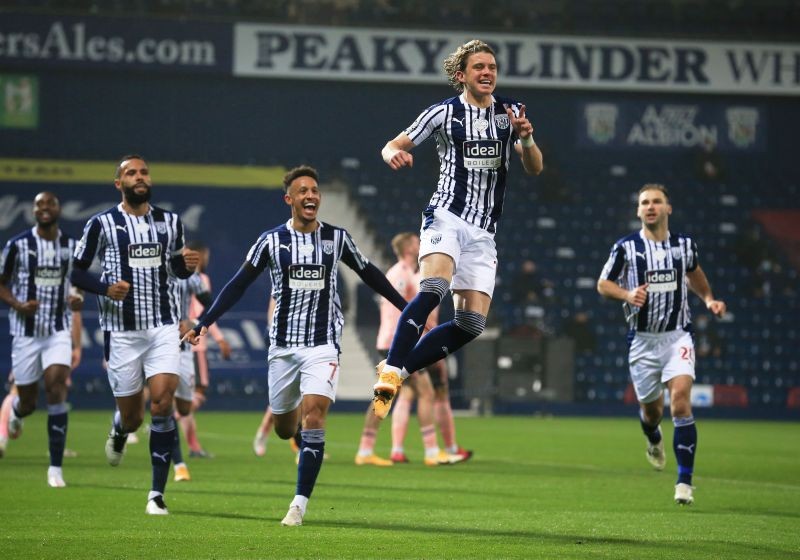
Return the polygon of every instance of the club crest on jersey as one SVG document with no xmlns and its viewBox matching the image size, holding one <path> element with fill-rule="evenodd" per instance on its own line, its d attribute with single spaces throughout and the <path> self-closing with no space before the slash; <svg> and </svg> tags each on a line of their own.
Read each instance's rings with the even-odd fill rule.
<svg viewBox="0 0 800 560">
<path fill-rule="evenodd" d="M 680 260 L 682 257 L 682 253 L 680 247 L 672 247 L 671 250 L 671 254 L 673 259 L 676 260 Z"/>
<path fill-rule="evenodd" d="M 34 282 L 37 287 L 49 287 L 60 286 L 63 280 L 62 271 L 61 267 L 37 267 Z"/>
<path fill-rule="evenodd" d="M 494 121 L 497 128 L 505 130 L 509 127 L 509 119 L 507 114 L 503 114 L 494 116 Z"/>
<path fill-rule="evenodd" d="M 489 124 L 488 120 L 482 117 L 477 118 L 473 119 L 472 124 L 473 128 L 477 133 L 481 133 L 485 132 L 488 128 Z"/>
<path fill-rule="evenodd" d="M 669 269 L 658 269 L 645 271 L 645 280 L 648 285 L 647 292 L 652 293 L 660 293 L 677 291 L 677 272 L 675 268 Z"/>
<path fill-rule="evenodd" d="M 162 247 L 160 243 L 136 243 L 128 245 L 128 263 L 131 268 L 155 268 L 161 266 Z"/>
<path fill-rule="evenodd" d="M 323 240 L 321 243 L 322 246 L 322 250 L 324 254 L 329 255 L 333 254 L 334 248 L 334 242 L 331 240 Z"/>
<path fill-rule="evenodd" d="M 326 269 L 325 265 L 319 264 L 293 264 L 288 267 L 289 288 L 295 290 L 308 290 L 319 291 L 325 288 L 325 275 Z"/>
<path fill-rule="evenodd" d="M 432 245 L 437 245 L 442 239 L 442 234 L 435 234 L 430 237 L 430 241 Z"/>
<path fill-rule="evenodd" d="M 482 139 L 478 140 L 465 141 L 463 144 L 463 155 L 464 167 L 471 169 L 496 169 L 500 167 L 501 161 L 501 141 L 492 139 Z"/>
<path fill-rule="evenodd" d="M 158 233 L 163 235 L 167 233 L 167 227 L 165 222 L 156 222 L 156 229 Z"/>
</svg>

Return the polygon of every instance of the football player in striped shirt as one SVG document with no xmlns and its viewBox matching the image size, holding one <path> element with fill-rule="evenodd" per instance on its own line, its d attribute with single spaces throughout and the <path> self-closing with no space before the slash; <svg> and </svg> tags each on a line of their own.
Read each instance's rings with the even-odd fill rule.
<svg viewBox="0 0 800 560">
<path fill-rule="evenodd" d="M 178 323 L 181 317 L 178 279 L 190 277 L 199 262 L 199 254 L 184 247 L 184 230 L 178 215 L 150 204 L 152 182 L 147 162 L 140 155 L 125 155 L 117 166 L 114 183 L 122 198 L 120 204 L 90 218 L 75 251 L 73 263 L 73 283 L 99 295 L 100 324 L 105 333 L 105 352 L 108 363 L 108 376 L 118 407 L 106 445 L 106 456 L 112 467 L 121 463 L 128 433 L 136 431 L 143 421 L 144 399 L 143 390 L 145 380 L 149 388 L 151 420 L 150 449 L 152 472 L 152 488 L 148 496 L 146 514 L 165 515 L 168 511 L 163 499 L 175 438 L 175 421 L 173 417 L 173 402 L 179 379 L 180 359 Z M 95 256 L 99 256 L 102 274 L 99 279 L 87 272 Z"/>
<path fill-rule="evenodd" d="M 9 319 L 12 342 L 11 356 L 15 382 L 18 394 L 12 398 L 8 423 L 8 435 L 14 440 L 22 429 L 23 418 L 34 412 L 38 393 L 38 381 L 44 377 L 48 415 L 47 427 L 50 459 L 47 480 L 50 487 L 65 487 L 62 466 L 68 426 L 67 384 L 73 360 L 73 342 L 71 330 L 72 310 L 80 310 L 84 298 L 79 295 L 70 295 L 71 258 L 76 244 L 75 239 L 61 231 L 58 225 L 61 204 L 55 194 L 46 191 L 35 195 L 33 207 L 36 226 L 15 236 L 7 242 L 0 257 L 0 299 L 10 306 Z"/>
<path fill-rule="evenodd" d="M 425 109 L 409 127 L 387 143 L 382 151 L 383 160 L 394 170 L 412 166 L 413 158 L 410 151 L 429 137 L 435 137 L 440 164 L 437 188 L 424 212 L 421 230 L 420 270 L 422 278 L 419 292 L 402 313 L 386 360 L 378 364 L 379 381 L 375 386 L 374 410 L 379 417 L 385 417 L 402 382 L 408 375 L 438 361 L 480 335 L 485 326 L 495 283 L 497 256 L 494 234 L 501 215 L 512 151 L 520 156 L 523 167 L 528 174 L 539 174 L 543 168 L 542 154 L 533 139 L 533 127 L 526 115 L 525 105 L 509 98 L 494 95 L 498 74 L 493 48 L 479 40 L 473 40 L 461 46 L 444 60 L 444 68 L 450 83 L 460 94 Z M 441 302 L 449 290 L 453 291 L 455 319 L 440 325 L 423 336 L 423 328 L 429 315 Z"/>
<path fill-rule="evenodd" d="M 656 470 L 663 470 L 666 460 L 660 424 L 664 406 L 663 390 L 665 385 L 670 393 L 670 410 L 674 426 L 673 448 L 679 468 L 674 498 L 678 504 L 691 504 L 693 500 L 692 478 L 697 445 L 697 432 L 691 406 L 691 390 L 695 375 L 695 357 L 687 292 L 692 291 L 702 299 L 709 311 L 720 317 L 726 312 L 726 303 L 715 299 L 705 273 L 699 265 L 697 247 L 693 239 L 687 235 L 670 232 L 668 223 L 672 209 L 667 189 L 661 184 L 646 184 L 639 190 L 637 214 L 642 224 L 642 229 L 617 241 L 599 277 L 597 288 L 600 295 L 622 301 L 629 328 L 629 365 L 631 378 L 640 406 L 641 426 L 648 442 L 646 457 Z"/>
<path fill-rule="evenodd" d="M 212 306 L 200 318 L 196 327 L 183 337 L 194 345 L 207 328 L 236 303 L 251 283 L 265 270 L 269 270 L 275 306 L 269 331 L 268 384 L 270 403 L 274 413 L 275 431 L 281 439 L 293 438 L 301 421 L 301 439 L 296 494 L 281 524 L 288 526 L 302 525 L 307 505 L 324 457 L 326 415 L 330 405 L 334 402 L 339 379 L 339 344 L 344 320 L 337 285 L 337 268 L 341 262 L 353 269 L 367 285 L 402 310 L 406 302 L 381 272 L 363 256 L 346 230 L 317 220 L 321 199 L 316 169 L 305 165 L 289 170 L 284 177 L 285 202 L 291 209 L 291 218 L 285 223 L 263 233 L 250 249 L 242 266 L 220 293 Z"/>
</svg>

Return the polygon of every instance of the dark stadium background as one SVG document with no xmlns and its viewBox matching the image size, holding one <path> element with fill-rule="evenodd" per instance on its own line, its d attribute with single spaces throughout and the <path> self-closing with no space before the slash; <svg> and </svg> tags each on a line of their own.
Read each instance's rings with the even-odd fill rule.
<svg viewBox="0 0 800 560">
<path fill-rule="evenodd" d="M 559 168 L 568 193 L 547 193 L 542 178 L 524 181 L 516 168 L 498 238 L 501 266 L 491 323 L 504 335 L 461 358 L 461 377 L 454 381 L 454 405 L 467 408 L 475 396 L 487 397 L 492 411 L 619 413 L 634 410 L 625 400 L 628 380 L 620 306 L 603 300 L 579 279 L 596 278 L 613 241 L 628 230 L 635 211 L 630 196 L 645 182 L 663 182 L 672 189 L 675 210 L 670 229 L 691 232 L 700 244 L 701 260 L 718 297 L 726 300 L 734 320 L 714 323 L 721 352 L 699 360 L 697 381 L 717 388 L 717 404 L 703 415 L 796 418 L 800 407 L 800 313 L 797 274 L 800 258 L 800 174 L 797 170 L 796 137 L 800 124 L 796 87 L 791 95 L 748 95 L 605 91 L 504 87 L 501 75 L 499 93 L 525 101 L 548 165 Z M 22 159 L 108 162 L 108 184 L 55 184 L 4 179 L 0 184 L 4 218 L 0 228 L 2 242 L 30 223 L 13 210 L 25 207 L 39 189 L 53 190 L 80 209 L 119 202 L 110 178 L 119 155 L 139 151 L 149 160 L 155 179 L 154 201 L 184 211 L 193 205 L 203 206 L 187 235 L 212 247 L 211 278 L 217 290 L 238 266 L 251 242 L 262 231 L 288 217 L 277 189 L 208 187 L 199 177 L 197 187 L 159 186 L 158 169 L 160 162 L 290 167 L 307 161 L 321 170 L 323 180 L 344 182 L 388 254 L 388 240 L 395 231 L 418 228 L 418 214 L 435 183 L 436 163 L 430 144 L 416 150 L 414 173 L 392 174 L 379 157 L 380 148 L 424 107 L 452 93 L 443 81 L 438 85 L 233 77 L 223 49 L 213 70 L 181 71 L 0 57 L 0 75 L 31 75 L 38 79 L 39 104 L 37 128 L 0 128 L 0 163 Z M 574 2 L 542 2 L 540 18 L 482 18 L 470 2 L 453 28 L 481 31 L 766 42 L 790 39 L 800 73 L 798 2 Z M 0 6 L 0 32 L 20 23 L 44 29 L 57 20 L 147 36 L 149 31 L 199 32 L 229 45 L 231 23 L 243 21 L 431 28 L 437 14 L 423 16 L 408 1 L 392 14 L 366 8 L 336 11 L 329 2 L 282 2 L 261 6 L 248 2 L 150 2 L 126 3 L 82 2 L 3 2 Z M 715 123 L 728 107 L 755 106 L 759 111 L 758 139 L 746 152 L 720 142 L 725 178 L 709 184 L 694 176 L 695 148 L 636 148 L 592 146 L 585 136 L 584 108 L 591 103 L 615 103 L 631 118 L 649 105 L 691 105 Z M 217 396 L 209 406 L 259 409 L 264 401 L 263 351 L 250 345 L 233 365 L 214 360 Z M 543 306 L 546 320 L 529 332 L 525 313 L 511 298 L 512 280 L 524 258 L 536 260 L 541 275 L 553 284 L 553 294 Z M 108 387 L 96 361 L 100 350 L 96 343 L 86 351 L 70 400 L 83 406 L 105 408 L 111 404 Z M 221 325 L 241 331 L 244 320 L 263 330 L 267 283 L 262 278 Z M 594 350 L 576 353 L 564 335 L 565 324 L 578 310 L 588 313 L 596 343 Z M 9 339 L 5 325 L 0 330 L 0 371 L 10 370 Z M 656 27 L 651 14 L 635 5 L 672 6 Z M 62 220 L 62 228 L 78 237 L 87 216 Z M 711 25 L 711 9 L 727 8 L 726 25 Z M 365 306 L 357 321 L 363 329 L 375 324 L 375 316 Z M 511 371 L 496 368 L 498 354 L 513 357 Z M 557 389 L 554 394 L 530 391 L 534 380 Z M 746 246 L 748 232 L 755 232 L 758 243 Z M 499 2 L 509 8 L 529 3 Z M 445 2 L 439 9 L 455 8 L 455 3 Z"/>
</svg>

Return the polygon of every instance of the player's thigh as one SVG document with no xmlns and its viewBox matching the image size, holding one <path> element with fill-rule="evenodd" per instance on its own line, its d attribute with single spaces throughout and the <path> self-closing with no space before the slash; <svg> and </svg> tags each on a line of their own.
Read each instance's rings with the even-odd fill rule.
<svg viewBox="0 0 800 560">
<path fill-rule="evenodd" d="M 647 337 L 641 337 L 638 333 L 632 341 L 629 353 L 629 367 L 631 380 L 639 403 L 650 403 L 660 398 L 663 393 L 661 378 L 663 367 L 657 347 L 657 341 Z"/>
<path fill-rule="evenodd" d="M 32 337 L 14 336 L 12 340 L 12 369 L 14 373 L 14 381 L 19 386 L 24 386 L 36 384 L 41 377 L 43 372 L 41 361 L 41 357 L 44 347 L 44 339 L 39 337 Z"/>
<path fill-rule="evenodd" d="M 142 356 L 145 377 L 149 378 L 155 374 L 167 373 L 176 375 L 180 372 L 181 358 L 179 330 L 177 324 L 170 324 L 150 329 L 145 331 L 149 344 Z"/>
<path fill-rule="evenodd" d="M 338 351 L 334 345 L 329 344 L 305 349 L 300 355 L 301 367 L 300 384 L 301 395 L 316 395 L 327 397 L 331 402 L 335 402 L 336 394 L 340 376 Z"/>
<path fill-rule="evenodd" d="M 117 398 L 128 397 L 141 393 L 144 387 L 143 363 L 142 358 L 150 343 L 145 330 L 138 331 L 108 331 L 104 333 L 106 358 L 108 365 L 107 373 L 112 392 Z"/>
<path fill-rule="evenodd" d="M 693 340 L 689 333 L 682 331 L 675 331 L 668 342 L 663 348 L 662 359 L 665 363 L 662 378 L 662 383 L 667 383 L 674 378 L 681 376 L 687 376 L 693 380 L 695 379 L 695 353 Z"/>
<path fill-rule="evenodd" d="M 71 333 L 65 329 L 54 333 L 45 339 L 44 346 L 41 355 L 41 365 L 44 372 L 53 366 L 64 366 L 68 371 L 71 363 L 72 353 L 72 344 Z"/>
<path fill-rule="evenodd" d="M 490 302 L 494 290 L 497 272 L 497 252 L 494 238 L 487 232 L 474 227 L 468 232 L 471 236 L 462 248 L 461 259 L 453 277 L 452 290 L 457 293 L 461 292 L 474 291 L 484 294 Z M 488 305 L 485 311 L 488 312 Z"/>
<path fill-rule="evenodd" d="M 296 355 L 297 348 L 281 348 L 274 345 L 270 347 L 268 358 L 268 387 L 270 406 L 276 418 L 276 425 L 280 416 L 286 415 L 299 407 L 302 399 L 300 389 L 300 363 Z"/>
</svg>

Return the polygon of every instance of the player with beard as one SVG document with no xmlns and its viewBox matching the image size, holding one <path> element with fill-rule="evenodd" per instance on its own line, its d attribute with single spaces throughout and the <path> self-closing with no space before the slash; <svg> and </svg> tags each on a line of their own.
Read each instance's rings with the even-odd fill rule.
<svg viewBox="0 0 800 560">
<path fill-rule="evenodd" d="M 71 256 L 77 241 L 59 230 L 60 202 L 52 192 L 41 192 L 35 197 L 33 208 L 36 226 L 17 235 L 7 242 L 0 258 L 0 299 L 10 306 L 9 319 L 12 341 L 11 356 L 17 395 L 11 398 L 8 423 L 8 434 L 12 439 L 17 437 L 22 429 L 23 419 L 35 411 L 39 379 L 44 378 L 48 415 L 47 424 L 50 458 L 47 480 L 50 487 L 65 487 L 62 466 L 68 425 L 67 384 L 72 362 L 71 310 L 79 310 L 84 299 L 79 295 L 70 295 Z"/>
<path fill-rule="evenodd" d="M 179 378 L 180 365 L 178 324 L 181 317 L 178 278 L 189 278 L 199 262 L 199 253 L 185 248 L 183 225 L 178 215 L 150 204 L 152 182 L 147 162 L 140 155 L 125 155 L 117 166 L 114 184 L 123 197 L 120 204 L 92 217 L 88 222 L 74 254 L 73 267 L 73 282 L 78 286 L 99 295 L 100 324 L 105 334 L 105 355 L 108 362 L 108 377 L 118 407 L 106 445 L 106 456 L 112 467 L 121 463 L 128 434 L 136 430 L 143 422 L 145 379 L 149 389 L 151 418 L 150 449 L 152 472 L 152 486 L 146 505 L 146 514 L 163 515 L 168 513 L 163 497 L 168 476 L 176 428 L 173 416 L 173 402 Z M 95 256 L 99 256 L 102 273 L 99 279 L 87 272 Z"/>
</svg>

